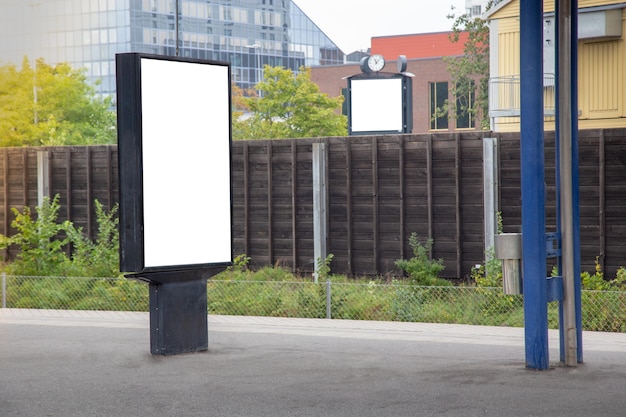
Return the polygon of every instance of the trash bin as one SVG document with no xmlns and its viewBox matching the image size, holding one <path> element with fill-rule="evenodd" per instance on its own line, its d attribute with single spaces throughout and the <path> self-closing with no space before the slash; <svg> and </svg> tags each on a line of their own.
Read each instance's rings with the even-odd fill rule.
<svg viewBox="0 0 626 417">
<path fill-rule="evenodd" d="M 523 290 L 523 285 L 521 265 L 522 253 L 522 237 L 521 233 L 504 233 L 495 235 L 495 258 L 502 260 L 503 289 L 505 294 L 522 294 Z"/>
</svg>

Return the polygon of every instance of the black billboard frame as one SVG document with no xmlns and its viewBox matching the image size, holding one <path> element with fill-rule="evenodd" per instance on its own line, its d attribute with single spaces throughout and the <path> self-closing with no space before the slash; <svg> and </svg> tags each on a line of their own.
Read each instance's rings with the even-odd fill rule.
<svg viewBox="0 0 626 417">
<path fill-rule="evenodd" d="M 118 134 L 120 261 L 120 270 L 129 278 L 147 282 L 150 287 L 150 322 L 151 354 L 156 355 L 169 355 L 208 350 L 207 308 L 207 279 L 232 265 L 233 248 L 232 229 L 232 172 L 231 79 L 230 64 L 226 62 L 184 58 L 140 53 L 122 53 L 116 55 Z M 219 256 L 205 256 L 200 247 L 190 258 L 191 262 L 157 264 L 154 259 L 158 259 L 161 253 L 168 254 L 177 248 L 160 249 L 160 244 L 146 238 L 146 228 L 154 231 L 154 215 L 146 216 L 146 193 L 151 197 L 160 191 L 152 184 L 150 191 L 146 192 L 144 161 L 148 154 L 144 148 L 145 118 L 144 105 L 158 116 L 161 109 L 158 104 L 148 103 L 143 95 L 160 98 L 162 87 L 143 90 L 143 63 L 153 68 L 166 68 L 170 75 L 178 75 L 176 70 L 183 69 L 188 73 L 216 71 L 215 85 L 203 78 L 220 99 L 215 108 L 219 117 L 217 135 L 220 161 L 217 183 L 221 197 L 214 223 L 224 224 L 211 247 L 219 249 Z M 178 87 L 174 80 L 163 79 L 163 91 L 166 101 L 168 86 L 173 91 Z M 191 87 L 189 92 L 183 91 L 183 98 L 189 97 L 193 105 L 199 92 Z M 200 246 L 210 233 L 211 221 L 207 220 Z M 196 192 L 206 187 L 206 178 L 194 178 L 199 183 Z M 177 115 L 178 103 L 173 103 L 174 125 Z M 203 127 L 196 126 L 191 133 L 192 138 Z M 146 247 L 157 253 L 147 256 Z M 159 233 L 160 223 L 152 237 Z M 181 252 L 188 249 L 179 244 Z M 182 178 L 183 183 L 192 179 Z M 178 146 L 173 142 L 172 149 Z"/>
</svg>

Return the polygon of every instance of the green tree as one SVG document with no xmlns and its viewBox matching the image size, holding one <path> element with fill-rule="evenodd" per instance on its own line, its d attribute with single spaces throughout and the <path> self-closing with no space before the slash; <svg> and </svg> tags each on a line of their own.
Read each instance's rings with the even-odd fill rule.
<svg viewBox="0 0 626 417">
<path fill-rule="evenodd" d="M 290 69 L 266 66 L 264 70 L 264 80 L 256 85 L 260 97 L 249 97 L 243 99 L 250 112 L 248 117 L 234 117 L 233 126 L 233 138 L 238 139 L 259 139 L 292 138 L 335 136 L 345 136 L 347 132 L 347 118 L 339 113 L 344 97 L 331 98 L 319 91 L 319 87 L 310 80 L 310 69 L 301 68 L 296 76 Z"/>
<path fill-rule="evenodd" d="M 489 27 L 487 21 L 479 17 L 471 17 L 467 14 L 456 15 L 453 9 L 447 17 L 453 21 L 452 32 L 449 37 L 452 43 L 461 41 L 461 33 L 468 32 L 468 38 L 463 47 L 464 52 L 462 56 L 444 58 L 452 80 L 451 90 L 456 100 L 446 103 L 443 110 L 446 114 L 450 108 L 452 115 L 467 114 L 474 118 L 478 118 L 481 128 L 489 129 Z M 488 11 L 495 3 L 491 0 L 487 5 Z"/>
<path fill-rule="evenodd" d="M 72 69 L 68 64 L 62 63 L 52 66 L 45 63 L 43 59 L 38 59 L 34 68 L 28 58 L 24 58 L 21 70 L 13 65 L 0 66 L 0 146 L 44 146 L 116 143 L 115 114 L 111 109 L 111 98 L 100 99 L 96 96 L 94 88 L 88 83 L 83 70 Z"/>
</svg>

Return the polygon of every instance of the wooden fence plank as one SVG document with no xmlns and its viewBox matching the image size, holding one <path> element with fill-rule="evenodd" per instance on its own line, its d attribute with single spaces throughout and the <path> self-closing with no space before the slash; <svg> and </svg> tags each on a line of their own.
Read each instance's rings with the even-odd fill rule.
<svg viewBox="0 0 626 417">
<path fill-rule="evenodd" d="M 70 147 L 65 149 L 66 161 L 66 179 L 65 183 L 66 201 L 66 219 L 72 219 L 72 207 L 73 203 L 72 194 L 72 152 Z"/>
<path fill-rule="evenodd" d="M 273 142 L 268 140 L 266 149 L 267 161 L 267 231 L 268 235 L 267 244 L 267 253 L 270 264 L 274 262 L 273 233 L 273 197 L 272 193 L 273 187 L 272 164 L 272 153 Z"/>
<path fill-rule="evenodd" d="M 291 227 L 292 249 L 291 271 L 295 273 L 297 271 L 298 263 L 298 252 L 297 229 L 297 208 L 298 204 L 297 193 L 298 192 L 296 179 L 298 175 L 297 162 L 297 148 L 295 140 L 291 140 L 290 146 L 291 156 Z"/>
<path fill-rule="evenodd" d="M 599 192 L 598 204 L 599 228 L 599 242 L 598 253 L 599 253 L 598 262 L 604 272 L 606 265 L 606 213 L 605 182 L 606 171 L 605 168 L 605 137 L 604 130 L 600 131 L 598 146 L 599 152 L 598 168 L 599 166 L 598 179 L 599 184 L 598 188 Z"/>
<path fill-rule="evenodd" d="M 372 231 L 373 235 L 372 244 L 372 253 L 374 266 L 374 270 L 379 271 L 379 226 L 378 219 L 379 215 L 378 211 L 379 207 L 378 173 L 378 136 L 373 136 L 371 140 L 372 156 L 371 154 L 372 174 Z"/>
<path fill-rule="evenodd" d="M 87 198 L 86 207 L 86 211 L 87 235 L 90 240 L 93 236 L 92 225 L 92 202 L 93 198 L 92 183 L 92 148 L 87 146 L 86 151 L 85 175 L 86 191 Z"/>
<path fill-rule="evenodd" d="M 432 151 L 433 143 L 432 139 L 432 135 L 429 135 L 427 141 L 427 165 L 426 169 L 427 173 L 427 199 L 428 221 L 428 239 L 434 239 L 433 220 L 433 170 Z M 433 253 L 433 249 L 432 246 L 429 255 L 432 259 Z"/>
<path fill-rule="evenodd" d="M 10 235 L 9 224 L 10 226 L 10 220 L 9 222 L 10 215 L 9 188 L 9 164 L 8 149 L 4 148 L 3 151 L 3 201 L 4 218 L 3 221 L 3 233 L 6 237 Z M 8 256 L 8 248 L 3 250 L 3 261 L 7 262 Z"/>
<path fill-rule="evenodd" d="M 455 221 L 456 227 L 455 236 L 457 253 L 456 254 L 456 268 L 457 276 L 461 276 L 463 255 L 462 252 L 462 226 L 461 211 L 463 202 L 461 198 L 461 150 L 460 133 L 455 133 L 455 180 L 456 184 L 455 189 L 456 200 Z"/>
<path fill-rule="evenodd" d="M 353 263 L 353 249 L 352 245 L 353 237 L 353 227 L 352 212 L 353 208 L 352 201 L 352 150 L 351 141 L 347 139 L 346 144 L 346 214 L 347 234 L 346 238 L 347 246 L 347 275 L 353 276 L 354 272 Z"/>
<path fill-rule="evenodd" d="M 399 226 L 400 254 L 399 259 L 405 259 L 405 243 L 406 237 L 405 232 L 406 228 L 405 217 L 405 167 L 404 150 L 405 144 L 405 136 L 401 135 L 399 138 L 398 163 L 398 183 L 399 190 L 400 222 Z"/>
<path fill-rule="evenodd" d="M 243 160 L 242 162 L 244 174 L 243 178 L 244 182 L 243 186 L 244 190 L 244 254 L 250 254 L 249 240 L 250 242 L 250 231 L 249 233 L 250 225 L 250 214 L 249 216 L 250 209 L 249 186 L 249 180 L 250 176 L 249 171 L 249 147 L 248 142 L 243 142 Z"/>
<path fill-rule="evenodd" d="M 29 205 L 28 196 L 29 190 L 29 186 L 28 182 L 29 178 L 28 173 L 28 148 L 21 148 L 22 170 L 22 184 L 23 188 L 22 197 L 22 206 L 25 207 Z"/>
</svg>

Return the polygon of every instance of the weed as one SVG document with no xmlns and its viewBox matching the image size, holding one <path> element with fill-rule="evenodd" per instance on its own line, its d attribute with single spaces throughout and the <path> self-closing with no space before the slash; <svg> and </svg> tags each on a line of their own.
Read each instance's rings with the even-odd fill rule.
<svg viewBox="0 0 626 417">
<path fill-rule="evenodd" d="M 416 233 L 412 233 L 409 238 L 409 244 L 413 251 L 414 256 L 410 259 L 400 259 L 395 262 L 396 266 L 409 275 L 409 279 L 413 285 L 428 286 L 449 286 L 453 284 L 445 279 L 438 278 L 438 274 L 444 269 L 443 259 L 432 259 L 430 254 L 433 244 L 433 239 L 428 239 L 425 244 L 420 243 Z"/>
<path fill-rule="evenodd" d="M 59 196 L 55 195 L 54 199 L 45 198 L 41 206 L 37 207 L 37 216 L 34 220 L 30 209 L 27 205 L 21 213 L 17 209 L 12 208 L 15 218 L 11 225 L 18 232 L 10 237 L 0 235 L 0 248 L 5 249 L 13 245 L 19 246 L 20 251 L 16 258 L 6 269 L 9 273 L 19 275 L 62 275 L 69 261 L 64 249 L 70 242 L 70 238 L 66 235 L 72 224 L 68 221 L 57 223 L 59 207 Z"/>
<path fill-rule="evenodd" d="M 316 282 L 321 279 L 323 281 L 329 278 L 330 274 L 330 269 L 331 271 L 330 265 L 334 256 L 332 253 L 327 255 L 325 259 L 318 258 L 316 261 L 316 269 L 314 273 L 315 281 Z"/>
</svg>

